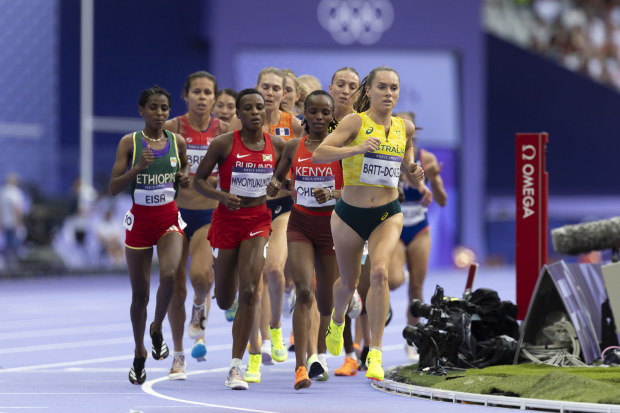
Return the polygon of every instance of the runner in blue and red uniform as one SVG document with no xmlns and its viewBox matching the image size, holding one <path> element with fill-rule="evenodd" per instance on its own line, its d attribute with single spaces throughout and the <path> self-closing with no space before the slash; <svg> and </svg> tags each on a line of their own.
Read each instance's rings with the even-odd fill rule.
<svg viewBox="0 0 620 413">
<path fill-rule="evenodd" d="M 213 140 L 205 156 L 198 167 L 194 180 L 194 188 L 206 197 L 218 200 L 219 204 L 213 214 L 208 238 L 214 251 L 215 293 L 218 305 L 221 309 L 227 309 L 233 304 L 237 290 L 237 273 L 239 304 L 232 328 L 233 332 L 232 359 L 225 385 L 233 389 L 246 390 L 248 385 L 241 375 L 241 363 L 248 341 L 253 322 L 257 289 L 264 263 L 263 250 L 271 231 L 271 213 L 266 206 L 266 188 L 284 146 L 284 140 L 261 131 L 265 118 L 265 100 L 256 89 L 245 89 L 239 93 L 236 102 L 236 114 L 241 123 L 241 129 L 220 136 Z M 214 188 L 207 180 L 216 166 L 218 166 L 218 189 Z"/>
<path fill-rule="evenodd" d="M 162 323 L 173 295 L 174 277 L 181 260 L 183 245 L 183 224 L 175 202 L 178 186 L 185 187 L 189 185 L 186 145 L 183 138 L 164 129 L 164 124 L 169 115 L 171 103 L 170 93 L 157 86 L 143 91 L 139 99 L 139 113 L 144 118 L 145 126 L 143 130 L 125 135 L 119 142 L 109 185 L 110 194 L 117 195 L 130 186 L 133 203 L 131 210 L 125 215 L 126 241 L 126 256 L 132 292 L 130 314 L 135 344 L 134 361 L 129 373 L 129 381 L 134 384 L 143 384 L 146 379 L 145 364 L 147 353 L 144 342 L 150 286 L 150 272 L 153 253 L 153 245 L 157 245 L 160 272 L 154 320 L 148 329 L 152 342 L 152 355 L 157 360 L 167 358 L 169 351 L 161 333 Z"/>
</svg>

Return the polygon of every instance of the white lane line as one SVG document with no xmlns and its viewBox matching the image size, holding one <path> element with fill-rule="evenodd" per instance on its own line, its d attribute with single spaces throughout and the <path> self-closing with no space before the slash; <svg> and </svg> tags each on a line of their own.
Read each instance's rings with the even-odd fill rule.
<svg viewBox="0 0 620 413">
<path fill-rule="evenodd" d="M 128 360 L 133 360 L 133 355 L 123 355 L 119 356 L 100 358 L 72 361 L 55 363 L 36 365 L 19 367 L 0 369 L 0 374 L 11 372 L 19 372 L 53 368 L 61 368 L 65 367 L 101 363 Z M 230 344 L 224 344 L 222 345 L 216 345 L 208 346 L 208 351 L 215 351 L 230 350 Z M 186 354 L 190 354 L 192 350 L 186 350 Z"/>
<path fill-rule="evenodd" d="M 153 385 L 163 381 L 169 380 L 167 376 L 145 382 L 142 386 L 142 390 L 148 394 L 156 397 L 172 401 L 203 406 L 233 410 L 238 410 L 250 412 L 265 413 L 278 413 L 276 412 L 268 411 L 238 407 L 204 403 L 200 402 L 176 398 L 164 395 L 153 390 Z M 192 375 L 217 372 L 227 372 L 230 367 L 224 367 L 222 368 L 218 368 L 187 373 L 188 376 Z M 285 363 L 290 363 L 293 361 L 288 359 Z"/>
</svg>

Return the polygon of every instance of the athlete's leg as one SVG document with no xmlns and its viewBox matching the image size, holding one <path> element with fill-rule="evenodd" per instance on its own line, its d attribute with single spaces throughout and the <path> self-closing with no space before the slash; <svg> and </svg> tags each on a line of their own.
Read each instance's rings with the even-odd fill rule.
<svg viewBox="0 0 620 413">
<path fill-rule="evenodd" d="M 297 294 L 297 300 L 295 310 L 293 314 L 293 329 L 296 343 L 295 347 L 296 363 L 295 371 L 301 366 L 306 366 L 306 358 L 308 347 L 309 334 L 311 327 L 311 310 L 313 306 L 314 298 L 314 287 L 313 283 L 314 275 L 314 249 L 311 244 L 302 242 L 293 242 L 287 245 L 291 255 L 297 258 L 290 263 Z"/>
<path fill-rule="evenodd" d="M 407 264 L 410 272 L 409 289 L 409 303 L 413 298 L 423 300 L 423 284 L 426 277 L 431 245 L 431 238 L 430 233 L 427 228 L 416 235 L 407 247 Z M 414 318 L 407 310 L 408 325 L 415 325 L 419 322 L 419 318 Z"/>
<path fill-rule="evenodd" d="M 189 278 L 194 291 L 193 304 L 199 306 L 204 304 L 205 308 L 204 316 L 208 319 L 210 307 L 210 292 L 214 282 L 212 249 L 207 237 L 210 226 L 210 223 L 196 230 L 189 245 L 189 250 L 191 258 L 189 269 Z M 204 333 L 198 339 L 204 339 Z"/>
<path fill-rule="evenodd" d="M 370 277 L 370 285 L 367 296 L 366 303 L 367 312 L 370 326 L 371 338 L 370 346 L 380 348 L 389 304 L 388 271 L 389 263 L 399 242 L 399 236 L 402 229 L 403 218 L 402 214 L 396 214 L 377 226 L 369 238 Z"/>
<path fill-rule="evenodd" d="M 130 317 L 132 325 L 135 347 L 135 357 L 140 358 L 146 357 L 148 353 L 144 344 L 144 337 L 146 325 L 147 313 L 147 306 L 149 301 L 150 283 L 150 272 L 153 252 L 153 248 L 139 249 L 134 249 L 125 247 L 125 251 L 128 268 L 130 282 L 132 290 L 132 297 L 130 309 Z"/>
<path fill-rule="evenodd" d="M 250 333 L 254 319 L 254 314 L 257 290 L 264 264 L 263 249 L 267 239 L 260 237 L 255 237 L 243 241 L 239 247 L 238 261 L 243 264 L 239 266 L 238 274 L 239 276 L 239 291 L 238 300 L 239 306 L 233 324 L 233 337 L 232 358 L 242 359 L 249 339 Z M 226 308 L 231 306 L 235 295 L 231 295 L 230 300 Z M 216 284 L 216 289 L 219 288 Z"/>
<path fill-rule="evenodd" d="M 168 232 L 160 237 L 157 243 L 157 249 L 160 271 L 160 277 L 156 300 L 156 304 L 152 332 L 161 332 L 162 324 L 170 305 L 174 290 L 174 282 L 177 271 L 180 264 L 183 252 L 183 235 L 177 232 Z"/>
<path fill-rule="evenodd" d="M 175 274 L 173 298 L 168 309 L 168 317 L 171 329 L 174 347 L 174 352 L 180 352 L 184 350 L 183 343 L 184 324 L 186 319 L 185 302 L 187 293 L 186 280 L 186 270 L 189 254 L 189 240 L 184 236 L 183 239 L 183 250 L 180 263 Z"/>
<path fill-rule="evenodd" d="M 388 282 L 389 290 L 392 291 L 399 287 L 403 284 L 405 277 L 404 278 L 405 252 L 405 248 L 403 242 L 399 239 L 398 245 L 394 252 L 393 256 L 389 263 L 388 274 Z"/>
<path fill-rule="evenodd" d="M 269 326 L 272 328 L 277 328 L 281 326 L 280 317 L 281 319 L 282 303 L 285 282 L 284 277 L 284 270 L 287 258 L 287 248 L 286 231 L 290 212 L 286 212 L 276 217 L 272 222 L 272 232 L 270 236 L 265 265 L 265 270 L 269 287 L 270 311 L 270 317 Z"/>
</svg>

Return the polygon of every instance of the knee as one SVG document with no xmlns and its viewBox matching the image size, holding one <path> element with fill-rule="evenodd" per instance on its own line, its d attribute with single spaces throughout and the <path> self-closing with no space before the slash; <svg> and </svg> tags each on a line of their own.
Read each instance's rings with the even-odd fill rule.
<svg viewBox="0 0 620 413">
<path fill-rule="evenodd" d="M 388 283 L 388 267 L 386 262 L 378 262 L 375 264 L 373 263 L 370 274 L 370 283 L 372 286 L 387 285 Z"/>
<path fill-rule="evenodd" d="M 183 302 L 184 302 L 187 296 L 187 288 L 185 283 L 176 282 L 174 285 L 173 300 L 177 300 Z"/>
<path fill-rule="evenodd" d="M 256 284 L 252 282 L 240 287 L 239 292 L 239 303 L 243 303 L 245 305 L 249 307 L 254 307 L 256 300 L 256 292 L 257 288 Z"/>
<path fill-rule="evenodd" d="M 149 294 L 146 292 L 132 292 L 132 305 L 135 305 L 139 307 L 143 307 L 146 308 L 149 302 Z"/>
<path fill-rule="evenodd" d="M 227 310 L 233 305 L 234 301 L 234 295 L 232 298 L 227 296 L 225 297 L 216 293 L 216 302 L 219 308 L 223 310 Z"/>
<path fill-rule="evenodd" d="M 306 306 L 311 306 L 314 292 L 310 287 L 306 285 L 296 284 L 296 299 L 299 304 Z"/>
</svg>

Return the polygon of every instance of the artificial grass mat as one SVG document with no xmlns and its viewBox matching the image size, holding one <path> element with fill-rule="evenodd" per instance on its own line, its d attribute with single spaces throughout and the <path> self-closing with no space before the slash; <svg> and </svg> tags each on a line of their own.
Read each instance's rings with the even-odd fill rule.
<svg viewBox="0 0 620 413">
<path fill-rule="evenodd" d="M 449 371 L 446 376 L 431 375 L 417 371 L 418 364 L 400 367 L 389 372 L 386 376 L 389 380 L 420 386 L 461 392 L 481 394 L 492 394 L 536 399 L 557 400 L 579 402 L 613 404 L 620 404 L 620 367 L 558 367 L 545 365 L 527 364 L 494 366 L 482 369 L 472 369 L 456 371 Z"/>
</svg>

